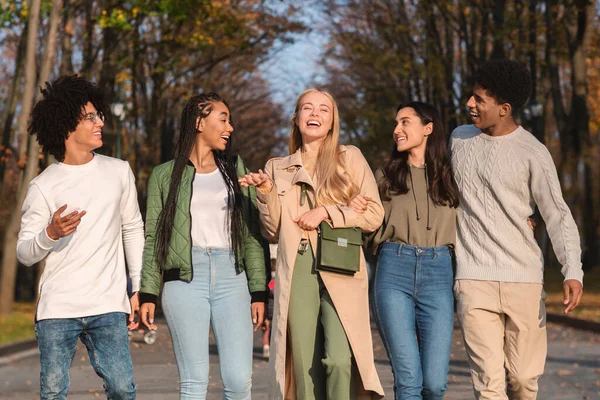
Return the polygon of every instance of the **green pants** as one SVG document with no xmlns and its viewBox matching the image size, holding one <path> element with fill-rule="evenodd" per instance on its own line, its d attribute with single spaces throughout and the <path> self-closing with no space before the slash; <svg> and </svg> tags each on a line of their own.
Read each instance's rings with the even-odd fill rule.
<svg viewBox="0 0 600 400">
<path fill-rule="evenodd" d="M 297 400 L 313 399 L 318 400 L 347 400 L 354 397 L 352 377 L 352 355 L 349 343 L 330 296 L 314 266 L 315 262 L 311 248 L 303 254 L 298 254 L 295 262 L 291 288 L 288 319 L 288 330 L 293 362 Z"/>
</svg>

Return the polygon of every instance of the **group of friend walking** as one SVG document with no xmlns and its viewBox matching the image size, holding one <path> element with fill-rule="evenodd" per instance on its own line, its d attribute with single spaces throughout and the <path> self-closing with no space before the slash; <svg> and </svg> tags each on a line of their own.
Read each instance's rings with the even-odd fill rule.
<svg viewBox="0 0 600 400">
<path fill-rule="evenodd" d="M 127 331 L 143 325 L 155 330 L 155 309 L 159 298 L 170 332 L 179 373 L 181 399 L 206 399 L 209 376 L 209 326 L 215 334 L 225 399 L 251 399 L 253 334 L 263 324 L 269 291 L 269 242 L 278 242 L 269 368 L 269 399 L 375 399 L 385 396 L 375 367 L 370 318 L 376 321 L 394 372 L 394 399 L 443 399 L 447 388 L 455 305 L 468 355 L 475 399 L 535 399 L 546 358 L 546 326 L 543 283 L 543 257 L 528 219 L 537 208 L 544 220 L 565 280 L 565 313 L 577 307 L 582 297 L 581 247 L 577 226 L 563 199 L 554 163 L 546 147 L 514 120 L 531 93 L 531 78 L 525 66 L 515 61 L 495 60 L 480 66 L 467 104 L 473 124 L 459 127 L 448 137 L 438 110 L 430 104 L 414 101 L 400 104 L 393 119 L 391 152 L 374 174 L 358 147 L 339 145 L 340 125 L 337 102 L 326 90 L 308 89 L 299 96 L 291 121 L 288 157 L 270 159 L 264 168 L 252 173 L 231 149 L 235 136 L 229 104 L 214 92 L 190 97 L 182 112 L 175 159 L 155 167 L 148 181 L 145 225 L 139 209 L 134 176 L 127 162 L 93 152 L 102 146 L 103 121 L 108 109 L 99 88 L 79 76 L 62 76 L 42 89 L 43 98 L 33 108 L 29 130 L 56 161 L 31 182 L 24 204 L 17 251 L 20 262 L 29 266 L 45 259 L 35 323 L 41 362 L 41 399 L 65 399 L 69 389 L 69 371 L 78 339 L 86 345 L 94 371 L 103 379 L 108 399 L 134 399 L 136 395 Z M 320 268 L 319 227 L 324 221 L 332 228 L 360 228 L 364 234 L 366 251 L 378 255 L 369 275 L 361 247 L 359 269 L 353 275 Z"/>
</svg>

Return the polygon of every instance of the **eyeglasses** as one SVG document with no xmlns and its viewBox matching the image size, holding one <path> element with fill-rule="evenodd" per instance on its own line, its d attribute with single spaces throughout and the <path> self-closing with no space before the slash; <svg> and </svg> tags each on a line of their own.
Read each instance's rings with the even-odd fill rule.
<svg viewBox="0 0 600 400">
<path fill-rule="evenodd" d="M 104 116 L 95 112 L 85 113 L 82 119 L 83 120 L 90 120 L 93 124 L 97 124 L 100 121 L 104 121 Z"/>
</svg>

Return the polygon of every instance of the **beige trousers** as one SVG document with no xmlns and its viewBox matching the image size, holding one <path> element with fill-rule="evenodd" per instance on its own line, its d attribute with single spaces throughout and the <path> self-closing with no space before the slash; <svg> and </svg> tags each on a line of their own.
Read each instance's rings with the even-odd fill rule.
<svg viewBox="0 0 600 400">
<path fill-rule="evenodd" d="M 479 400 L 523 400 L 536 399 L 538 390 L 538 379 L 543 373 L 547 351 L 545 295 L 541 284 L 467 280 L 456 280 L 454 288 L 457 305 L 457 312 L 463 334 L 466 349 L 469 359 L 475 396 Z"/>
</svg>

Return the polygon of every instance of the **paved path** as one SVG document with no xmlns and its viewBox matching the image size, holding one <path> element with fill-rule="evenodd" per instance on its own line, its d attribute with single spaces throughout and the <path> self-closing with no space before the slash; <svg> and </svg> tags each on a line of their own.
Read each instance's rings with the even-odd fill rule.
<svg viewBox="0 0 600 400">
<path fill-rule="evenodd" d="M 550 324 L 548 328 L 549 351 L 545 374 L 540 381 L 539 400 L 585 400 L 600 399 L 600 334 L 588 333 Z M 177 400 L 177 369 L 168 332 L 164 323 L 160 323 L 158 341 L 152 346 L 136 341 L 132 342 L 132 351 L 139 400 Z M 23 400 L 39 398 L 39 357 L 35 354 L 29 357 L 0 366 L 0 399 Z M 79 346 L 71 371 L 72 384 L 69 400 L 104 398 L 102 383 L 92 370 L 84 346 Z M 455 330 L 447 400 L 473 399 L 467 361 L 459 331 Z M 267 399 L 267 380 L 266 361 L 261 357 L 260 338 L 257 333 L 255 340 L 255 350 L 253 389 L 253 399 Z M 376 364 L 388 399 L 393 397 L 393 379 L 386 355 L 379 337 L 374 330 Z M 211 371 L 208 400 L 220 400 L 222 393 L 215 345 L 211 349 Z"/>
</svg>

